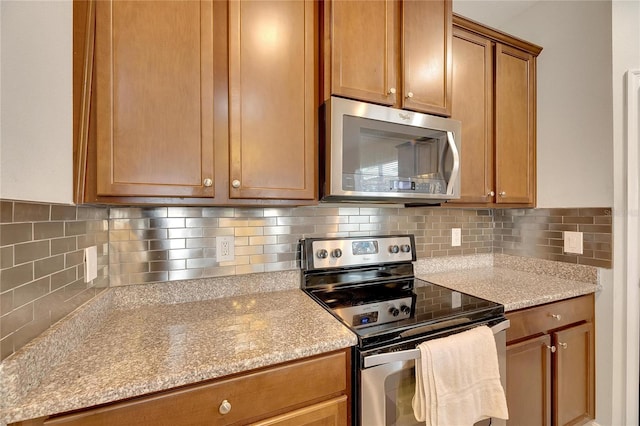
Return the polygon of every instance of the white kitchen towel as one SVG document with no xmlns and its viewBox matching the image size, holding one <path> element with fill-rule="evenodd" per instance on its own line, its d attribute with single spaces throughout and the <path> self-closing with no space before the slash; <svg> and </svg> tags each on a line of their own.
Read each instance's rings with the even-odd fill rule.
<svg viewBox="0 0 640 426">
<path fill-rule="evenodd" d="M 421 356 L 416 362 L 416 388 L 412 403 L 416 420 L 425 422 L 427 426 L 471 426 L 476 422 L 490 417 L 508 419 L 508 413 L 505 394 L 501 384 L 495 340 L 492 332 L 488 326 L 482 326 L 443 338 L 426 341 L 419 345 Z"/>
</svg>

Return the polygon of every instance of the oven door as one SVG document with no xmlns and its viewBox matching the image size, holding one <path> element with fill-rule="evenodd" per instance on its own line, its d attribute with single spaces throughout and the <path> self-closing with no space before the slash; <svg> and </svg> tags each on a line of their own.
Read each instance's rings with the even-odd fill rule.
<svg viewBox="0 0 640 426">
<path fill-rule="evenodd" d="M 425 422 L 418 422 L 413 414 L 412 401 L 415 391 L 415 360 L 419 355 L 419 348 L 373 355 L 363 358 L 363 368 L 360 372 L 360 405 L 361 425 L 392 426 L 419 426 Z M 505 320 L 492 327 L 496 343 L 502 386 L 506 389 L 506 330 L 509 326 L 509 321 Z M 476 425 L 505 425 L 506 421 L 498 419 L 487 420 L 476 423 Z"/>
</svg>

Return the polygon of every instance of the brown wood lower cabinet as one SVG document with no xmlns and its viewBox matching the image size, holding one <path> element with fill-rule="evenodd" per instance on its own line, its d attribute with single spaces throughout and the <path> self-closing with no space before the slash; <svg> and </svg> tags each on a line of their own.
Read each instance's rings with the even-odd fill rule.
<svg viewBox="0 0 640 426">
<path fill-rule="evenodd" d="M 130 425 L 145 426 L 229 425 L 292 426 L 310 425 L 319 426 L 346 426 L 349 421 L 349 385 L 350 353 L 347 349 L 235 376 L 187 386 L 179 389 L 172 390 L 66 414 L 16 423 L 13 425 L 28 426 L 44 425 L 49 426 L 126 426 Z"/>
<path fill-rule="evenodd" d="M 594 327 L 594 298 L 592 294 L 571 299 L 507 313 L 507 317 L 511 322 L 511 327 L 507 332 L 507 401 L 509 409 L 509 426 L 532 426 L 551 425 L 558 426 L 583 424 L 595 418 L 595 350 Z"/>
</svg>

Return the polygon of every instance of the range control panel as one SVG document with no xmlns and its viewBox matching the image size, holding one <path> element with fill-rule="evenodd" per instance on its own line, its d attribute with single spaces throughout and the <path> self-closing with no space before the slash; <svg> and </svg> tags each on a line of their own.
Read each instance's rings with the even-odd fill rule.
<svg viewBox="0 0 640 426">
<path fill-rule="evenodd" d="M 355 328 L 378 325 L 401 320 L 406 319 L 411 317 L 413 302 L 411 297 L 406 298 L 376 302 L 367 304 L 334 309 L 335 314 L 341 318 L 348 324 Z"/>
<path fill-rule="evenodd" d="M 303 268 L 307 270 L 352 267 L 375 264 L 403 262 L 410 262 L 416 260 L 414 235 L 397 235 L 395 236 L 359 237 L 320 239 L 305 239 L 302 243 L 302 247 L 304 259 Z"/>
</svg>

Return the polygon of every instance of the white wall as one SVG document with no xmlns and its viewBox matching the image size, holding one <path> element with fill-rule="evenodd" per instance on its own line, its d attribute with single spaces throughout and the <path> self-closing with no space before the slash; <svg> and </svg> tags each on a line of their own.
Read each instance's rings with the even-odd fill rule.
<svg viewBox="0 0 640 426">
<path fill-rule="evenodd" d="M 72 2 L 68 0 L 33 1 L 17 0 L 1 0 L 0 5 L 0 50 L 1 54 L 0 83 L 0 198 L 65 203 L 72 203 L 72 149 Z"/>
<path fill-rule="evenodd" d="M 537 206 L 541 208 L 564 207 L 607 207 L 613 204 L 612 158 L 611 71 L 611 5 L 609 1 L 481 1 L 454 0 L 454 11 L 470 18 L 542 46 L 543 50 L 538 59 L 537 150 Z"/>
</svg>

